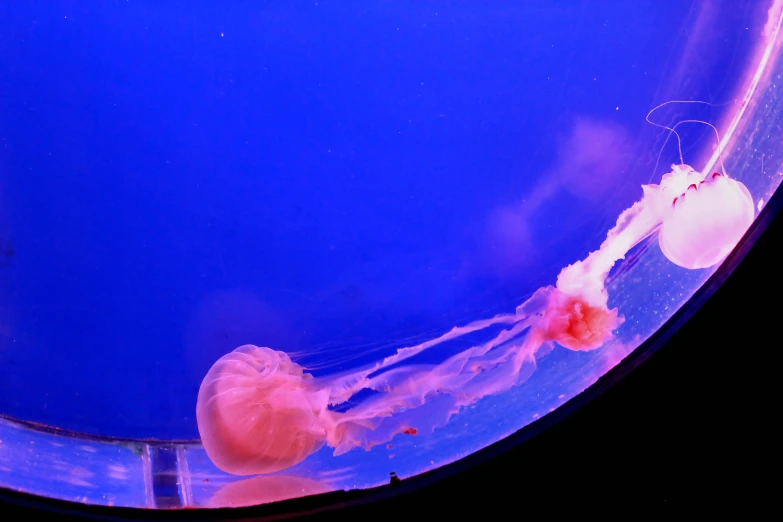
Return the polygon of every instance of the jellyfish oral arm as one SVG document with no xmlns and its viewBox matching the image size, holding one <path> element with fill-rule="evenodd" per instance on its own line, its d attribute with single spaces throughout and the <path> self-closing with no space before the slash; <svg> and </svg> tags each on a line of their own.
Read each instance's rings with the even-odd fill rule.
<svg viewBox="0 0 783 522">
<path fill-rule="evenodd" d="M 336 375 L 321 380 L 330 389 L 329 402 L 330 406 L 346 402 L 352 396 L 371 385 L 368 379 L 370 375 L 421 353 L 428 349 L 443 343 L 498 324 L 514 324 L 524 320 L 525 316 L 521 315 L 523 311 L 519 306 L 516 314 L 501 314 L 489 319 L 475 321 L 463 326 L 455 327 L 438 337 L 424 342 L 417 345 L 400 348 L 396 352 L 377 363 L 362 369 Z"/>
<path fill-rule="evenodd" d="M 671 173 L 664 175 L 660 185 L 643 185 L 643 198 L 621 213 L 614 226 L 607 234 L 606 238 L 597 250 L 590 253 L 584 260 L 578 261 L 564 268 L 559 275 L 556 284 L 557 288 L 567 294 L 581 296 L 596 306 L 606 305 L 608 298 L 604 284 L 609 272 L 618 260 L 622 260 L 630 250 L 641 241 L 652 234 L 662 222 L 667 210 L 667 203 L 692 182 L 703 179 L 688 165 L 673 165 Z"/>
<path fill-rule="evenodd" d="M 572 350 L 589 350 L 597 348 L 612 337 L 612 330 L 622 322 L 615 309 L 610 311 L 603 305 L 593 305 L 579 296 L 566 294 L 553 287 L 545 287 L 536 292 L 521 308 L 537 312 L 486 342 L 454 355 L 439 364 L 397 367 L 370 378 L 367 387 L 379 393 L 344 412 L 325 412 L 322 416 L 327 433 L 327 444 L 335 449 L 334 455 L 338 455 L 357 447 L 368 449 L 401 433 L 429 433 L 446 423 L 450 417 L 462 408 L 490 395 L 504 391 L 526 380 L 534 371 L 539 358 L 552 349 L 553 342 Z"/>
<path fill-rule="evenodd" d="M 566 294 L 580 295 L 596 306 L 607 305 L 608 297 L 604 284 L 609 272 L 616 262 L 624 258 L 630 249 L 655 231 L 661 221 L 659 215 L 649 203 L 651 198 L 658 195 L 647 189 L 644 198 L 622 213 L 598 250 L 592 252 L 584 259 L 566 267 L 558 275 L 556 287 Z"/>
</svg>

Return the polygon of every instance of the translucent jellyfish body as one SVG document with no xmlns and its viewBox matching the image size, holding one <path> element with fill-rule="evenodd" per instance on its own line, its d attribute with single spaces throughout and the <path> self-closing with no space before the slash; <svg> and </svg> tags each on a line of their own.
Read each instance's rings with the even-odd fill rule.
<svg viewBox="0 0 783 522">
<path fill-rule="evenodd" d="M 202 382 L 197 401 L 197 420 L 203 446 L 211 460 L 221 469 L 239 475 L 269 473 L 285 469 L 301 461 L 324 444 L 327 435 L 318 417 L 327 397 L 310 387 L 312 379 L 284 353 L 267 348 L 245 345 L 224 356 L 214 364 Z"/>
<path fill-rule="evenodd" d="M 287 468 L 301 461 L 326 443 L 339 455 L 357 447 L 369 449 L 402 433 L 427 433 L 446 424 L 452 415 L 483 397 L 503 391 L 526 380 L 535 369 L 536 359 L 551 350 L 554 342 L 573 350 L 595 349 L 612 336 L 611 332 L 621 321 L 616 311 L 550 286 L 540 289 L 513 314 L 507 314 L 455 328 L 436 339 L 398 350 L 395 354 L 372 366 L 342 375 L 314 379 L 284 353 L 267 348 L 245 345 L 219 359 L 202 382 L 197 402 L 197 421 L 205 450 L 217 467 L 229 473 L 240 475 L 271 473 Z M 458 353 L 437 364 L 389 367 L 440 343 L 498 324 L 510 325 L 490 340 Z M 345 411 L 332 411 L 327 407 L 343 404 L 361 390 L 372 390 L 375 394 Z"/>
<path fill-rule="evenodd" d="M 714 173 L 706 178 L 691 184 L 679 195 L 673 199 L 670 207 L 665 211 L 659 235 L 660 248 L 668 259 L 679 266 L 690 269 L 707 268 L 720 262 L 736 245 L 752 223 L 755 214 L 752 196 L 743 184 L 722 174 Z"/>
<path fill-rule="evenodd" d="M 659 241 L 663 252 L 672 262 L 689 269 L 702 268 L 718 263 L 735 245 L 753 221 L 754 211 L 751 196 L 742 184 L 719 173 L 707 179 L 687 165 L 674 165 L 658 185 L 643 185 L 643 198 L 622 213 L 597 250 L 561 270 L 555 286 L 542 287 L 511 313 L 468 323 L 415 346 L 404 347 L 376 363 L 343 374 L 314 378 L 282 352 L 246 344 L 218 360 L 201 383 L 197 407 L 198 426 L 206 452 L 220 469 L 238 475 L 270 473 L 292 466 L 326 444 L 338 455 L 358 447 L 369 449 L 403 433 L 425 434 L 447 423 L 452 415 L 483 397 L 506 390 L 525 381 L 535 370 L 537 361 L 557 345 L 570 350 L 594 350 L 606 343 L 623 320 L 616 309 L 610 309 L 605 282 L 612 267 L 633 247 L 660 228 Z M 504 328 L 492 338 L 452 355 L 437 364 L 398 364 L 432 347 L 473 332 L 499 326 Z M 363 389 L 374 393 L 354 405 L 349 401 Z"/>
</svg>

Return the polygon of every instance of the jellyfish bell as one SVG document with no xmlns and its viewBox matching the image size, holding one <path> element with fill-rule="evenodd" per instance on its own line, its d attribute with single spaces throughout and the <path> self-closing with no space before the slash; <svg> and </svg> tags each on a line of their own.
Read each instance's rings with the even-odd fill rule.
<svg viewBox="0 0 783 522">
<path fill-rule="evenodd" d="M 237 475 L 272 473 L 295 465 L 320 448 L 326 440 L 326 431 L 318 415 L 327 407 L 328 394 L 312 387 L 312 378 L 284 353 L 267 348 L 245 345 L 222 357 L 211 368 L 202 382 L 197 399 L 197 423 L 203 446 L 209 457 L 220 470 Z"/>
<path fill-rule="evenodd" d="M 646 122 L 669 131 L 666 142 L 673 133 L 677 140 L 680 161 L 680 165 L 672 165 L 672 171 L 663 176 L 660 185 L 644 185 L 644 204 L 661 224 L 658 237 L 661 250 L 668 259 L 679 266 L 690 269 L 708 268 L 722 261 L 733 249 L 750 226 L 755 216 L 753 199 L 747 188 L 740 182 L 731 178 L 723 172 L 705 176 L 684 163 L 680 136 L 675 129 L 683 123 L 696 123 L 706 125 L 714 131 L 717 142 L 717 156 L 722 166 L 721 148 L 722 144 L 718 130 L 714 125 L 702 120 L 690 119 L 682 120 L 671 127 L 649 120 L 652 113 L 664 106 L 671 104 L 697 104 L 713 106 L 711 103 L 697 100 L 671 100 L 658 105 L 647 114 Z"/>
<path fill-rule="evenodd" d="M 661 250 L 668 259 L 679 266 L 690 269 L 708 268 L 722 261 L 733 249 L 750 226 L 755 216 L 755 211 L 752 197 L 747 188 L 740 182 L 720 173 L 715 173 L 705 178 L 686 166 L 673 166 L 673 175 L 682 174 L 676 181 L 665 187 L 662 180 L 660 196 L 657 201 L 662 222 L 658 237 Z M 684 174 L 683 167 L 691 170 Z"/>
</svg>

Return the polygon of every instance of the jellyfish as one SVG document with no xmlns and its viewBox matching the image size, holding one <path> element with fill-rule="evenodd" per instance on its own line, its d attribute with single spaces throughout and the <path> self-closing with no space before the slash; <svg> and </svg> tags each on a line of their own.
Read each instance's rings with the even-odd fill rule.
<svg viewBox="0 0 783 522">
<path fill-rule="evenodd" d="M 671 100 L 663 103 L 652 109 L 646 117 L 648 123 L 668 130 L 667 141 L 671 135 L 676 136 L 680 160 L 680 165 L 672 165 L 672 171 L 664 175 L 660 185 L 643 185 L 645 198 L 661 223 L 658 240 L 662 252 L 673 263 L 687 269 L 708 268 L 720 262 L 731 252 L 750 226 L 755 216 L 755 210 L 752 196 L 743 183 L 728 176 L 721 155 L 721 140 L 717 128 L 710 123 L 700 120 L 684 119 L 671 127 L 650 121 L 650 116 L 661 107 L 674 103 L 712 105 L 711 103 L 697 100 Z M 684 123 L 698 123 L 710 127 L 715 134 L 717 142 L 717 155 L 724 173 L 716 172 L 710 175 L 700 173 L 684 163 L 681 139 L 675 128 Z"/>
<path fill-rule="evenodd" d="M 324 444 L 326 433 L 317 415 L 326 407 L 324 392 L 312 388 L 312 379 L 283 352 L 246 344 L 220 358 L 208 372 L 200 387 L 197 402 L 197 422 L 203 446 L 208 455 L 218 468 L 237 475 L 270 473 L 287 468 L 301 461 Z"/>
<path fill-rule="evenodd" d="M 283 352 L 247 344 L 220 358 L 205 376 L 198 393 L 197 420 L 204 448 L 218 469 L 237 475 L 264 474 L 290 468 L 324 446 L 332 447 L 335 457 L 359 447 L 368 450 L 399 435 L 426 434 L 447 424 L 453 415 L 482 398 L 505 391 L 526 381 L 534 372 L 538 361 L 557 346 L 574 351 L 594 350 L 607 343 L 624 320 L 617 308 L 611 308 L 605 282 L 614 265 L 641 241 L 658 231 L 660 248 L 671 262 L 689 269 L 709 267 L 720 261 L 735 245 L 754 218 L 752 199 L 746 187 L 722 173 L 706 178 L 688 165 L 680 164 L 663 176 L 659 185 L 642 185 L 642 198 L 622 213 L 597 250 L 561 270 L 554 285 L 542 287 L 512 312 L 458 326 L 437 337 L 412 346 L 403 347 L 378 362 L 335 375 L 314 377 Z M 493 337 L 454 354 L 436 364 L 400 364 L 435 346 L 493 326 L 502 328 Z M 365 390 L 370 396 L 353 404 L 351 398 Z"/>
<path fill-rule="evenodd" d="M 690 269 L 706 268 L 717 264 L 731 252 L 752 223 L 755 215 L 753 199 L 745 185 L 720 173 L 714 173 L 705 179 L 695 180 L 682 192 L 673 198 L 671 204 L 663 211 L 661 228 L 658 237 L 661 250 L 670 261 L 682 267 Z M 686 177 L 694 177 L 695 172 L 691 170 Z"/>
<path fill-rule="evenodd" d="M 294 466 L 326 444 L 338 455 L 357 447 L 368 449 L 390 440 L 398 434 L 429 433 L 445 424 L 461 409 L 488 395 L 499 393 L 525 381 L 535 370 L 536 360 L 552 350 L 555 343 L 575 351 L 595 349 L 612 337 L 612 332 L 622 321 L 616 308 L 611 310 L 606 305 L 606 292 L 569 292 L 550 285 L 538 290 L 512 314 L 502 314 L 455 328 L 435 339 L 401 349 L 375 364 L 343 374 L 314 378 L 282 351 L 247 344 L 220 358 L 205 376 L 199 391 L 197 403 L 197 422 L 205 451 L 219 469 L 235 475 L 268 474 Z M 434 346 L 494 325 L 508 326 L 490 339 L 453 355 L 438 364 L 397 365 Z M 362 390 L 370 390 L 374 395 L 343 411 L 334 410 Z"/>
<path fill-rule="evenodd" d="M 530 299 L 517 308 L 511 326 L 489 340 L 453 355 L 439 364 L 399 366 L 381 373 L 352 375 L 353 388 L 338 386 L 342 394 L 360 389 L 368 389 L 377 393 L 345 412 L 325 411 L 323 417 L 327 433 L 327 445 L 333 447 L 336 456 L 358 447 L 368 450 L 401 434 L 427 434 L 447 423 L 451 416 L 484 397 L 502 392 L 527 380 L 535 370 L 537 359 L 552 351 L 555 343 L 570 350 L 593 350 L 612 338 L 612 332 L 622 321 L 617 309 L 608 309 L 604 303 L 595 303 L 577 294 L 568 294 L 551 285 L 538 290 Z M 411 347 L 407 354 L 417 352 L 420 347 Z M 506 322 L 508 317 L 498 316 L 498 321 Z"/>
</svg>

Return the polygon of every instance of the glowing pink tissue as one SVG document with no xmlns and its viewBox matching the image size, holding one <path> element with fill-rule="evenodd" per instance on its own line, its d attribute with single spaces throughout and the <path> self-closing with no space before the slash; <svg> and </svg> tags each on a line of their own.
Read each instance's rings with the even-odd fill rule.
<svg viewBox="0 0 783 522">
<path fill-rule="evenodd" d="M 668 259 L 679 266 L 690 269 L 706 268 L 718 263 L 730 253 L 751 225 L 755 214 L 753 200 L 747 188 L 741 183 L 722 174 L 716 173 L 696 183 L 690 184 L 684 192 L 672 199 L 671 206 L 664 212 L 662 225 L 659 235 L 660 248 Z"/>
<path fill-rule="evenodd" d="M 611 269 L 631 248 L 660 228 L 659 241 L 663 253 L 674 263 L 689 269 L 709 267 L 722 260 L 734 247 L 755 218 L 752 197 L 743 184 L 719 173 L 705 178 L 687 165 L 672 165 L 672 172 L 663 176 L 660 185 L 643 185 L 643 198 L 621 214 L 599 249 L 561 270 L 555 286 L 542 287 L 513 312 L 475 321 L 416 345 L 403 347 L 376 363 L 342 374 L 314 378 L 282 352 L 247 344 L 220 358 L 206 375 L 199 391 L 197 410 L 198 426 L 206 452 L 220 470 L 239 475 L 271 473 L 297 464 L 326 444 L 338 455 L 358 447 L 369 449 L 400 434 L 426 434 L 447 423 L 452 414 L 484 397 L 504 391 L 527 380 L 535 372 L 537 361 L 557 345 L 574 351 L 594 350 L 613 338 L 613 332 L 623 321 L 616 308 L 609 309 L 605 282 Z M 430 348 L 490 327 L 503 327 L 486 341 L 466 348 L 436 364 L 398 364 Z M 353 405 L 350 400 L 363 389 L 374 393 Z M 339 411 L 328 406 L 349 405 Z"/>
<path fill-rule="evenodd" d="M 213 366 L 204 379 L 199 391 L 196 413 L 202 443 L 209 457 L 219 469 L 238 475 L 269 473 L 285 469 L 301 461 L 324 444 L 327 435 L 318 416 L 326 404 L 326 395 L 310 388 L 311 376 L 303 373 L 302 368 L 291 361 L 287 354 L 267 348 L 245 345 L 222 357 Z"/>
</svg>

